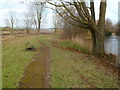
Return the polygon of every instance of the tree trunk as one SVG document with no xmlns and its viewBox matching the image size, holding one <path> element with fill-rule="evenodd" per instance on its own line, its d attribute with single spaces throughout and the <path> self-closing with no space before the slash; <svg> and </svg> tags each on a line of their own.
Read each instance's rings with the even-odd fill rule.
<svg viewBox="0 0 120 90">
<path fill-rule="evenodd" d="M 96 48 L 95 55 L 101 56 L 105 55 L 104 46 L 104 35 L 101 31 L 101 33 L 96 33 L 96 43 L 95 50 Z"/>
<path fill-rule="evenodd" d="M 14 27 L 13 22 L 12 24 L 12 30 Z"/>
<path fill-rule="evenodd" d="M 14 32 L 14 26 L 12 22 L 11 24 L 11 28 L 10 33 L 13 34 Z"/>
<path fill-rule="evenodd" d="M 40 31 L 41 26 L 40 28 L 41 22 L 39 18 L 38 21 L 38 29 L 37 29 L 39 33 Z"/>
<path fill-rule="evenodd" d="M 31 31 L 27 28 L 26 33 L 27 31 L 27 34 Z"/>
<path fill-rule="evenodd" d="M 104 47 L 104 32 L 101 31 L 97 28 L 93 28 L 89 31 L 91 32 L 92 40 L 92 50 L 93 54 L 97 56 L 101 56 L 105 54 Z M 97 30 L 96 31 L 96 29 L 97 29 Z M 99 30 L 99 31 L 98 32 L 98 30 Z"/>
<path fill-rule="evenodd" d="M 38 21 L 38 29 L 40 29 L 40 21 Z"/>
<path fill-rule="evenodd" d="M 91 30 L 90 30 L 92 38 L 92 52 L 95 56 L 96 50 L 96 38 L 95 33 Z"/>
<path fill-rule="evenodd" d="M 55 34 L 57 34 L 57 29 L 55 27 Z"/>
</svg>

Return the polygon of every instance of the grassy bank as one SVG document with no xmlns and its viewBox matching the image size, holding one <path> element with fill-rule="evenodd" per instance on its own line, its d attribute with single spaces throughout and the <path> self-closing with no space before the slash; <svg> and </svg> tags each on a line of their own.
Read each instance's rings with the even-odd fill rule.
<svg viewBox="0 0 120 90">
<path fill-rule="evenodd" d="M 106 66 L 99 62 L 101 60 L 97 60 L 100 59 L 95 57 L 94 56 L 82 53 L 79 53 L 68 50 L 60 49 L 62 48 L 57 48 L 53 46 L 52 45 L 50 41 L 51 40 L 57 39 L 57 37 L 51 36 L 45 36 L 40 40 L 47 44 L 50 48 L 51 52 L 51 87 L 54 88 L 117 88 L 119 86 L 118 83 L 118 75 L 117 71 L 115 74 L 114 72 L 111 68 Z M 71 47 L 72 45 L 74 46 L 73 42 L 69 42 L 71 41 L 67 42 L 68 46 L 70 43 Z M 66 45 L 66 41 L 64 42 L 65 41 L 61 42 L 61 45 Z"/>
<path fill-rule="evenodd" d="M 58 45 L 62 47 L 75 50 L 80 51 L 86 53 L 90 53 L 90 50 L 82 46 L 79 46 L 81 45 L 72 41 L 66 40 L 63 41 L 59 42 Z"/>
<path fill-rule="evenodd" d="M 29 40 L 31 43 L 31 44 L 35 45 L 35 49 L 36 48 L 41 44 L 38 42 L 39 36 L 24 36 L 22 37 L 17 37 L 10 39 L 6 40 L 8 41 L 3 41 L 3 45 L 2 50 L 3 48 L 2 57 L 3 57 L 2 60 L 2 80 L 3 88 L 9 88 L 9 87 L 13 88 L 17 87 L 18 82 L 21 76 L 25 69 L 25 68 L 30 61 L 31 63 L 31 61 L 34 56 L 36 52 L 37 51 L 29 52 L 31 51 L 27 51 L 25 50 L 26 46 L 26 44 Z"/>
<path fill-rule="evenodd" d="M 53 47 L 52 48 L 52 53 L 51 70 L 51 77 L 52 81 L 51 83 L 53 88 L 58 88 L 56 87 L 65 88 L 117 88 L 118 86 L 118 78 L 117 73 L 113 73 L 111 70 L 111 68 L 105 66 L 97 62 L 95 57 L 86 55 L 87 54 L 78 53 L 70 51 L 68 51 L 61 49 Z"/>
</svg>

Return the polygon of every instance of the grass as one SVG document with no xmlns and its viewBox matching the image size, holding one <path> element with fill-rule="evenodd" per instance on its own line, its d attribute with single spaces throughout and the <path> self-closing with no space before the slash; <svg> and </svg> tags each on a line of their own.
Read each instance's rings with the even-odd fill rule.
<svg viewBox="0 0 120 90">
<path fill-rule="evenodd" d="M 77 53 L 64 50 L 57 48 L 53 47 L 51 48 L 52 52 L 51 70 L 51 82 L 52 88 L 85 88 L 90 88 L 94 87 L 101 88 L 117 88 L 118 86 L 118 79 L 117 74 L 112 73 L 110 68 L 106 67 L 103 65 L 96 62 L 96 58 L 92 57 L 93 56 L 88 56 L 84 54 Z"/>
<path fill-rule="evenodd" d="M 0 28 L 0 31 L 2 31 L 2 28 Z"/>
<path fill-rule="evenodd" d="M 90 53 L 90 50 L 82 46 L 81 46 L 77 43 L 71 41 L 65 40 L 63 41 L 62 41 L 58 44 L 61 46 L 65 48 L 70 48 L 76 50 L 81 51 L 85 53 Z"/>
<path fill-rule="evenodd" d="M 12 88 L 17 87 L 17 84 L 21 76 L 21 75 L 24 71 L 27 64 L 31 61 L 34 56 L 34 54 L 37 52 L 27 52 L 23 49 L 25 49 L 26 42 L 29 41 L 37 47 L 39 46 L 38 39 L 42 41 L 43 43 L 47 44 L 50 49 L 51 55 L 50 71 L 51 77 L 51 84 L 52 88 L 89 88 L 93 87 L 102 88 L 117 88 L 118 86 L 118 78 L 117 73 L 113 73 L 111 69 L 111 68 L 105 66 L 96 61 L 99 59 L 87 54 L 82 53 L 78 53 L 67 50 L 62 49 L 58 48 L 52 46 L 51 41 L 58 38 L 54 35 L 41 35 L 39 36 L 31 36 L 13 39 L 13 40 L 3 42 L 3 83 L 3 87 Z M 62 45 L 68 48 L 73 48 L 77 49 L 82 48 L 72 42 L 68 41 L 64 41 L 60 43 L 61 47 Z"/>
<path fill-rule="evenodd" d="M 53 38 L 54 41 L 55 37 L 57 40 L 57 37 L 53 36 L 45 36 L 40 40 L 47 44 L 50 48 L 51 54 L 51 87 L 54 88 L 118 88 L 118 74 L 112 72 L 111 68 L 107 67 L 104 65 L 97 62 L 98 58 L 96 58 L 93 56 L 86 54 L 82 53 L 78 53 L 71 51 L 58 48 L 52 46 L 50 42 Z"/>
<path fill-rule="evenodd" d="M 19 80 L 20 80 L 20 78 L 25 69 L 25 68 L 30 61 L 31 63 L 32 57 L 33 59 L 35 52 L 36 54 L 35 50 L 34 52 L 27 51 L 25 50 L 26 46 L 26 44 L 29 40 L 31 43 L 32 44 L 35 46 L 36 49 L 39 45 L 39 44 L 38 40 L 39 36 L 26 36 L 24 37 L 20 37 L 22 38 L 17 37 L 7 41 L 3 41 L 3 46 L 2 50 L 3 48 L 2 58 L 3 56 L 2 61 L 2 82 L 3 86 L 1 87 L 6 88 L 16 88 Z"/>
<path fill-rule="evenodd" d="M 10 28 L 0 28 L 0 31 L 10 31 L 12 29 Z"/>
</svg>

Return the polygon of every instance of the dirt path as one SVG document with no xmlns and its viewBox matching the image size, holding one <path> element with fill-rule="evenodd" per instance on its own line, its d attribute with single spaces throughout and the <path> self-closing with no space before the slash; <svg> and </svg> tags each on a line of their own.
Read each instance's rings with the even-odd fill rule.
<svg viewBox="0 0 120 90">
<path fill-rule="evenodd" d="M 23 77 L 21 79 L 19 83 L 19 88 L 50 88 L 50 53 L 49 49 L 46 44 L 45 44 L 41 42 L 40 47 L 38 50 L 38 52 L 35 57 L 33 61 L 27 66 L 25 72 L 23 73 Z"/>
</svg>

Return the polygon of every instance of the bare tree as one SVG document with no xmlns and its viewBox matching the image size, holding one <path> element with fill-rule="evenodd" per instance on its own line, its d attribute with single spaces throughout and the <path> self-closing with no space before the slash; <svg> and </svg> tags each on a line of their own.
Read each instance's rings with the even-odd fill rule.
<svg viewBox="0 0 120 90">
<path fill-rule="evenodd" d="M 53 16 L 53 20 L 54 30 L 56 34 L 58 30 L 58 29 L 63 28 L 64 20 L 56 13 L 54 13 Z"/>
<path fill-rule="evenodd" d="M 105 54 L 104 47 L 104 38 L 105 22 L 105 18 L 106 8 L 106 4 L 105 0 L 104 1 L 103 3 L 102 0 L 101 0 L 100 5 L 99 18 L 98 23 L 96 23 L 94 5 L 94 0 L 91 0 L 91 2 L 89 2 L 88 6 L 84 0 L 81 0 L 85 2 L 81 2 L 78 0 L 73 0 L 73 2 L 66 2 L 60 1 L 59 4 L 55 4 L 51 2 L 47 2 L 52 5 L 53 5 L 58 8 L 56 11 L 59 15 L 72 25 L 80 27 L 85 28 L 91 32 L 92 38 L 92 44 L 93 48 L 92 46 L 93 54 L 96 55 L 103 55 Z M 72 13 L 70 9 L 71 9 L 70 7 L 75 8 L 74 14 L 73 11 Z M 70 19 L 72 19 L 72 20 L 76 21 L 76 23 L 72 23 Z M 66 12 L 62 12 L 62 14 L 59 9 L 63 10 L 61 11 L 66 10 Z M 69 17 L 71 18 L 69 19 L 66 18 Z"/>
<path fill-rule="evenodd" d="M 71 25 L 64 20 L 63 23 L 64 21 L 63 30 L 64 30 L 63 33 L 62 37 L 65 38 L 69 38 L 67 39 L 72 40 L 74 30 L 72 25 Z"/>
<path fill-rule="evenodd" d="M 14 27 L 16 20 L 15 12 L 14 11 L 10 11 L 10 23 L 13 30 L 14 28 Z"/>
<path fill-rule="evenodd" d="M 33 19 L 34 17 L 34 23 L 36 27 L 37 30 L 40 31 L 42 21 L 43 22 L 45 18 L 45 2 L 40 2 L 36 1 L 32 3 L 31 7 L 30 7 L 32 11 L 30 12 L 33 13 L 33 17 L 34 15 Z"/>
<path fill-rule="evenodd" d="M 57 31 L 57 16 L 55 12 L 53 20 L 54 28 L 55 34 Z"/>
<path fill-rule="evenodd" d="M 88 36 L 88 30 L 87 30 L 84 28 L 79 27 L 72 25 L 64 20 L 61 22 L 64 23 L 63 26 L 63 31 L 64 29 L 63 34 L 63 38 L 69 38 L 67 39 L 71 40 L 77 37 L 78 35 L 78 37 L 82 36 L 83 37 L 84 36 L 85 38 L 87 34 Z M 77 23 L 73 20 L 71 20 L 72 23 Z M 69 17 L 68 18 L 69 20 Z"/>
<path fill-rule="evenodd" d="M 34 22 L 33 21 L 32 15 L 28 12 L 26 14 L 25 12 L 25 17 L 24 21 L 26 29 L 26 32 L 29 33 L 32 25 L 33 25 Z"/>
<path fill-rule="evenodd" d="M 17 23 L 15 11 L 11 10 L 8 14 L 9 15 L 7 19 L 5 21 L 7 26 L 9 26 L 13 29 L 11 29 L 11 33 L 15 32 L 14 31 L 16 21 Z"/>
</svg>

